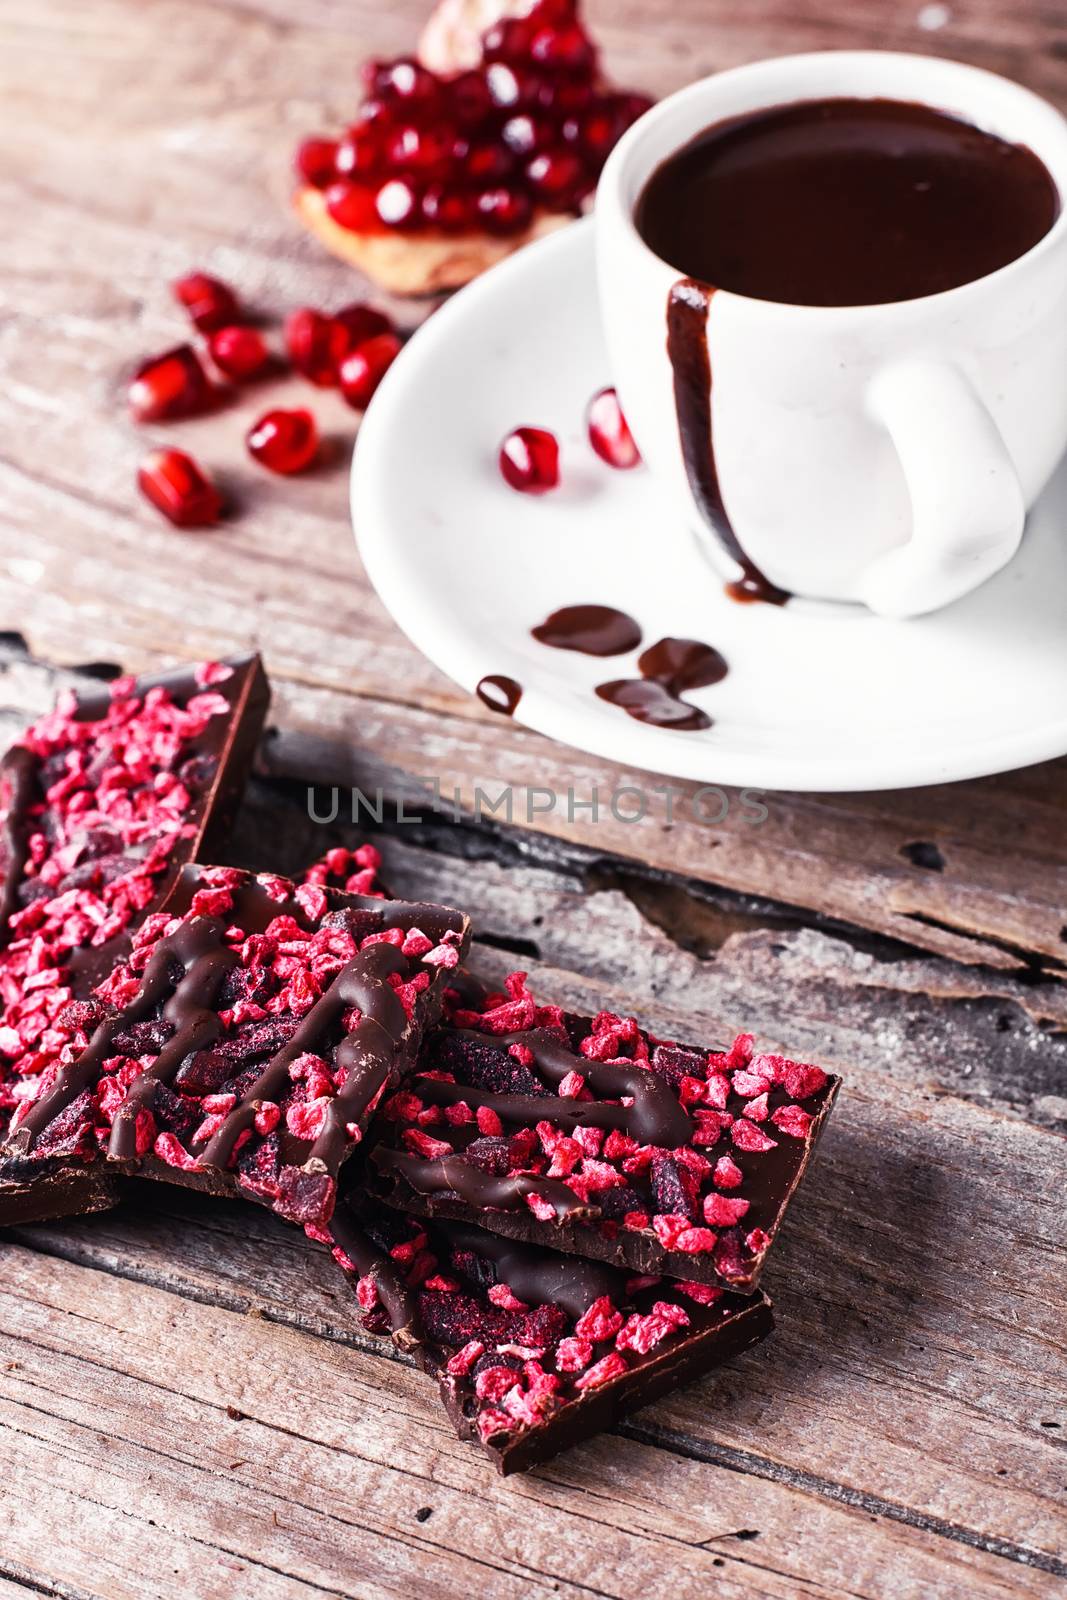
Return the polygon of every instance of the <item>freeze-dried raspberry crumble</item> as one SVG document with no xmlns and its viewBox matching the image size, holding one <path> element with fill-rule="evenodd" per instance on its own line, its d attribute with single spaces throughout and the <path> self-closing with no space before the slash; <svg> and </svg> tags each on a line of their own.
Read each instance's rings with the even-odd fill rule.
<svg viewBox="0 0 1067 1600">
<path fill-rule="evenodd" d="M 71 1004 L 55 1024 L 66 1042 L 38 1073 L 32 1098 L 19 1101 L 3 1151 L 23 1168 L 35 1160 L 92 1161 L 98 1150 L 117 1171 L 141 1171 L 224 1194 L 239 1192 L 302 1224 L 325 1224 L 333 1210 L 339 1168 L 361 1139 L 374 1109 L 412 1063 L 425 1022 L 434 1017 L 446 975 L 460 960 L 467 938 L 466 919 L 446 908 L 366 898 L 231 868 L 188 868 L 164 910 L 147 920 L 134 936 L 132 952 L 86 1002 Z"/>
<path fill-rule="evenodd" d="M 340 1204 L 324 1240 L 352 1283 L 368 1331 L 391 1334 L 401 1348 L 415 1351 L 422 1365 L 439 1379 L 443 1399 L 461 1437 L 479 1442 L 502 1473 L 522 1470 L 610 1423 L 620 1414 L 727 1360 L 765 1336 L 773 1326 L 769 1303 L 761 1293 L 746 1298 L 709 1286 L 627 1274 L 612 1267 L 517 1244 L 465 1224 L 420 1219 L 371 1208 L 364 1196 Z"/>
<path fill-rule="evenodd" d="M 55 708 L 27 730 L 0 765 L 0 1131 L 34 1088 L 36 1078 L 64 1041 L 56 1020 L 74 999 L 83 998 L 129 948 L 130 935 L 162 902 L 182 864 L 195 856 L 218 809 L 234 802 L 261 728 L 268 692 L 258 657 L 232 663 L 209 662 L 153 681 L 121 678 L 99 693 L 61 696 Z"/>
<path fill-rule="evenodd" d="M 476 1222 L 499 1233 L 652 1272 L 751 1290 L 837 1093 L 839 1081 L 820 1068 L 756 1050 L 751 1035 L 740 1035 L 727 1052 L 659 1040 L 629 1019 L 605 1012 L 589 1020 L 535 1001 L 522 973 L 514 973 L 502 994 L 480 997 L 473 1005 L 450 991 L 446 1025 L 426 1040 L 417 1075 L 381 1107 L 382 1135 L 371 1156 L 375 1193 L 400 1209 Z"/>
</svg>

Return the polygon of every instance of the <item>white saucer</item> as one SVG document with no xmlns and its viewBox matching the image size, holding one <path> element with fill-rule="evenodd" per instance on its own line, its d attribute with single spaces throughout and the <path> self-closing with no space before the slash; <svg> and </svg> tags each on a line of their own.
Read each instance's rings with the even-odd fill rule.
<svg viewBox="0 0 1067 1600">
<path fill-rule="evenodd" d="M 597 460 L 585 439 L 583 413 L 592 394 L 611 381 L 598 315 L 591 224 L 583 221 L 521 252 L 462 291 L 427 322 L 391 369 L 360 430 L 353 471 L 353 514 L 362 556 L 372 581 L 399 625 L 429 658 L 469 692 L 487 675 L 507 675 L 524 688 L 515 719 L 562 742 L 624 765 L 715 785 L 818 791 L 896 788 L 961 779 L 1012 769 L 1067 753 L 1067 463 L 1031 516 L 1022 550 L 1010 567 L 974 594 L 935 615 L 902 622 L 879 619 L 861 609 L 792 601 L 785 609 L 731 602 L 691 533 L 668 517 L 647 471 L 615 472 Z M 529 630 L 560 606 L 586 602 L 615 606 L 638 619 L 647 645 L 667 634 L 704 640 L 721 651 L 731 668 L 724 682 L 685 696 L 715 720 L 707 732 L 677 732 L 645 726 L 594 695 L 595 684 L 636 674 L 635 654 L 598 660 L 538 644 Z M 519 496 L 499 477 L 495 452 L 504 433 L 521 424 L 549 427 L 562 441 L 562 487 L 543 497 Z"/>
</svg>

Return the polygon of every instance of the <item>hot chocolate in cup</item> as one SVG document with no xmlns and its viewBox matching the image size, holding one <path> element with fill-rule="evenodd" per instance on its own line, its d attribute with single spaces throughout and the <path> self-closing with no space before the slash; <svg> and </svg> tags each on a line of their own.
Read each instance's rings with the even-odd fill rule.
<svg viewBox="0 0 1067 1600">
<path fill-rule="evenodd" d="M 915 616 L 952 602 L 1003 568 L 1019 547 L 1027 510 L 1047 483 L 1067 441 L 1067 123 L 1051 106 L 1024 88 L 975 68 L 931 58 L 874 52 L 832 52 L 756 63 L 698 83 L 656 106 L 625 136 L 606 165 L 596 200 L 600 297 L 616 387 L 645 460 L 738 597 L 782 602 L 791 595 L 864 603 L 885 616 Z"/>
</svg>

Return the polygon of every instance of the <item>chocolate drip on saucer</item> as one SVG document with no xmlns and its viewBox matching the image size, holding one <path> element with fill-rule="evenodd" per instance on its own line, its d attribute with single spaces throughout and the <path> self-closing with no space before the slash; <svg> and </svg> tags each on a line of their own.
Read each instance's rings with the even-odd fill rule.
<svg viewBox="0 0 1067 1600">
<path fill-rule="evenodd" d="M 728 674 L 728 664 L 718 650 L 700 641 L 667 636 L 661 639 L 644 651 L 638 659 L 638 668 L 644 678 L 660 683 L 674 695 L 679 696 L 685 691 L 711 686 L 723 680 Z"/>
<path fill-rule="evenodd" d="M 725 507 L 715 457 L 712 426 L 712 374 L 708 343 L 708 320 L 714 289 L 691 278 L 683 278 L 672 286 L 667 304 L 668 353 L 673 371 L 676 408 L 683 458 L 690 487 L 701 513 L 729 555 L 742 568 L 742 577 L 725 585 L 727 594 L 733 599 L 783 605 L 791 595 L 770 582 L 743 551 Z"/>
<path fill-rule="evenodd" d="M 513 715 L 522 697 L 522 686 L 513 679 L 505 675 L 489 675 L 482 678 L 476 687 L 476 696 L 490 711 L 509 716 Z"/>
<path fill-rule="evenodd" d="M 702 731 L 712 727 L 712 719 L 700 709 L 680 699 L 657 682 L 641 679 L 619 679 L 596 686 L 595 691 L 598 697 L 624 710 L 634 719 L 654 726 L 677 731 Z"/>
<path fill-rule="evenodd" d="M 540 642 L 555 648 L 573 651 L 596 657 L 612 656 L 626 653 L 640 645 L 642 634 L 639 624 L 626 613 L 611 607 L 594 604 L 582 604 L 562 608 L 552 613 L 545 621 L 531 630 L 532 636 Z"/>
</svg>

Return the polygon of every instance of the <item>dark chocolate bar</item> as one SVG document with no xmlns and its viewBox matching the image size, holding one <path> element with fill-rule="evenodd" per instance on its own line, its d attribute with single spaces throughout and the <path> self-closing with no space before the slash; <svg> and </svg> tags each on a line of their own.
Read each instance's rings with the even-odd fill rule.
<svg viewBox="0 0 1067 1600">
<path fill-rule="evenodd" d="M 2 1153 L 23 1174 L 33 1160 L 92 1161 L 99 1150 L 114 1173 L 143 1173 L 220 1194 L 252 1197 L 294 1222 L 323 1226 L 332 1214 L 339 1169 L 361 1139 L 377 1103 L 413 1065 L 424 1027 L 437 1018 L 446 974 L 462 957 L 470 931 L 466 918 L 446 908 L 353 895 L 228 868 L 186 867 L 165 908 L 134 935 L 132 954 L 86 1002 L 75 1002 L 56 1022 L 67 1043 L 40 1075 L 38 1098 L 19 1103 Z"/>
<path fill-rule="evenodd" d="M 632 1276 L 606 1265 L 520 1245 L 466 1224 L 417 1219 L 369 1206 L 365 1197 L 340 1202 L 329 1228 L 334 1256 L 353 1284 L 369 1332 L 387 1333 L 439 1381 L 443 1400 L 460 1437 L 478 1442 L 502 1474 L 522 1471 L 614 1423 L 623 1414 L 718 1366 L 765 1337 L 774 1327 L 770 1303 L 761 1292 L 745 1298 L 705 1284 Z"/>
<path fill-rule="evenodd" d="M 122 679 L 88 693 L 62 695 L 55 709 L 32 724 L 0 764 L 0 1136 L 64 1039 L 55 1021 L 74 999 L 84 998 L 130 951 L 133 932 L 162 905 L 180 869 L 221 835 L 236 804 L 261 730 L 270 695 L 260 659 L 254 656 L 136 680 Z M 0 1221 L 20 1221 L 98 1208 L 111 1202 L 114 1191 L 106 1174 L 55 1160 L 11 1166 L 0 1188 Z"/>
<path fill-rule="evenodd" d="M 805 1171 L 840 1084 L 820 1068 L 755 1051 L 752 1037 L 742 1034 L 726 1052 L 657 1040 L 631 1019 L 603 1013 L 589 1020 L 535 1002 L 518 972 L 507 982 L 507 994 L 469 1000 L 452 990 L 447 1024 L 427 1038 L 417 1073 L 382 1108 L 368 1179 L 377 1197 L 403 1211 L 476 1223 L 507 1237 L 618 1264 L 637 1272 L 720 1283 L 747 1293 L 754 1288 L 790 1200 Z"/>
</svg>

